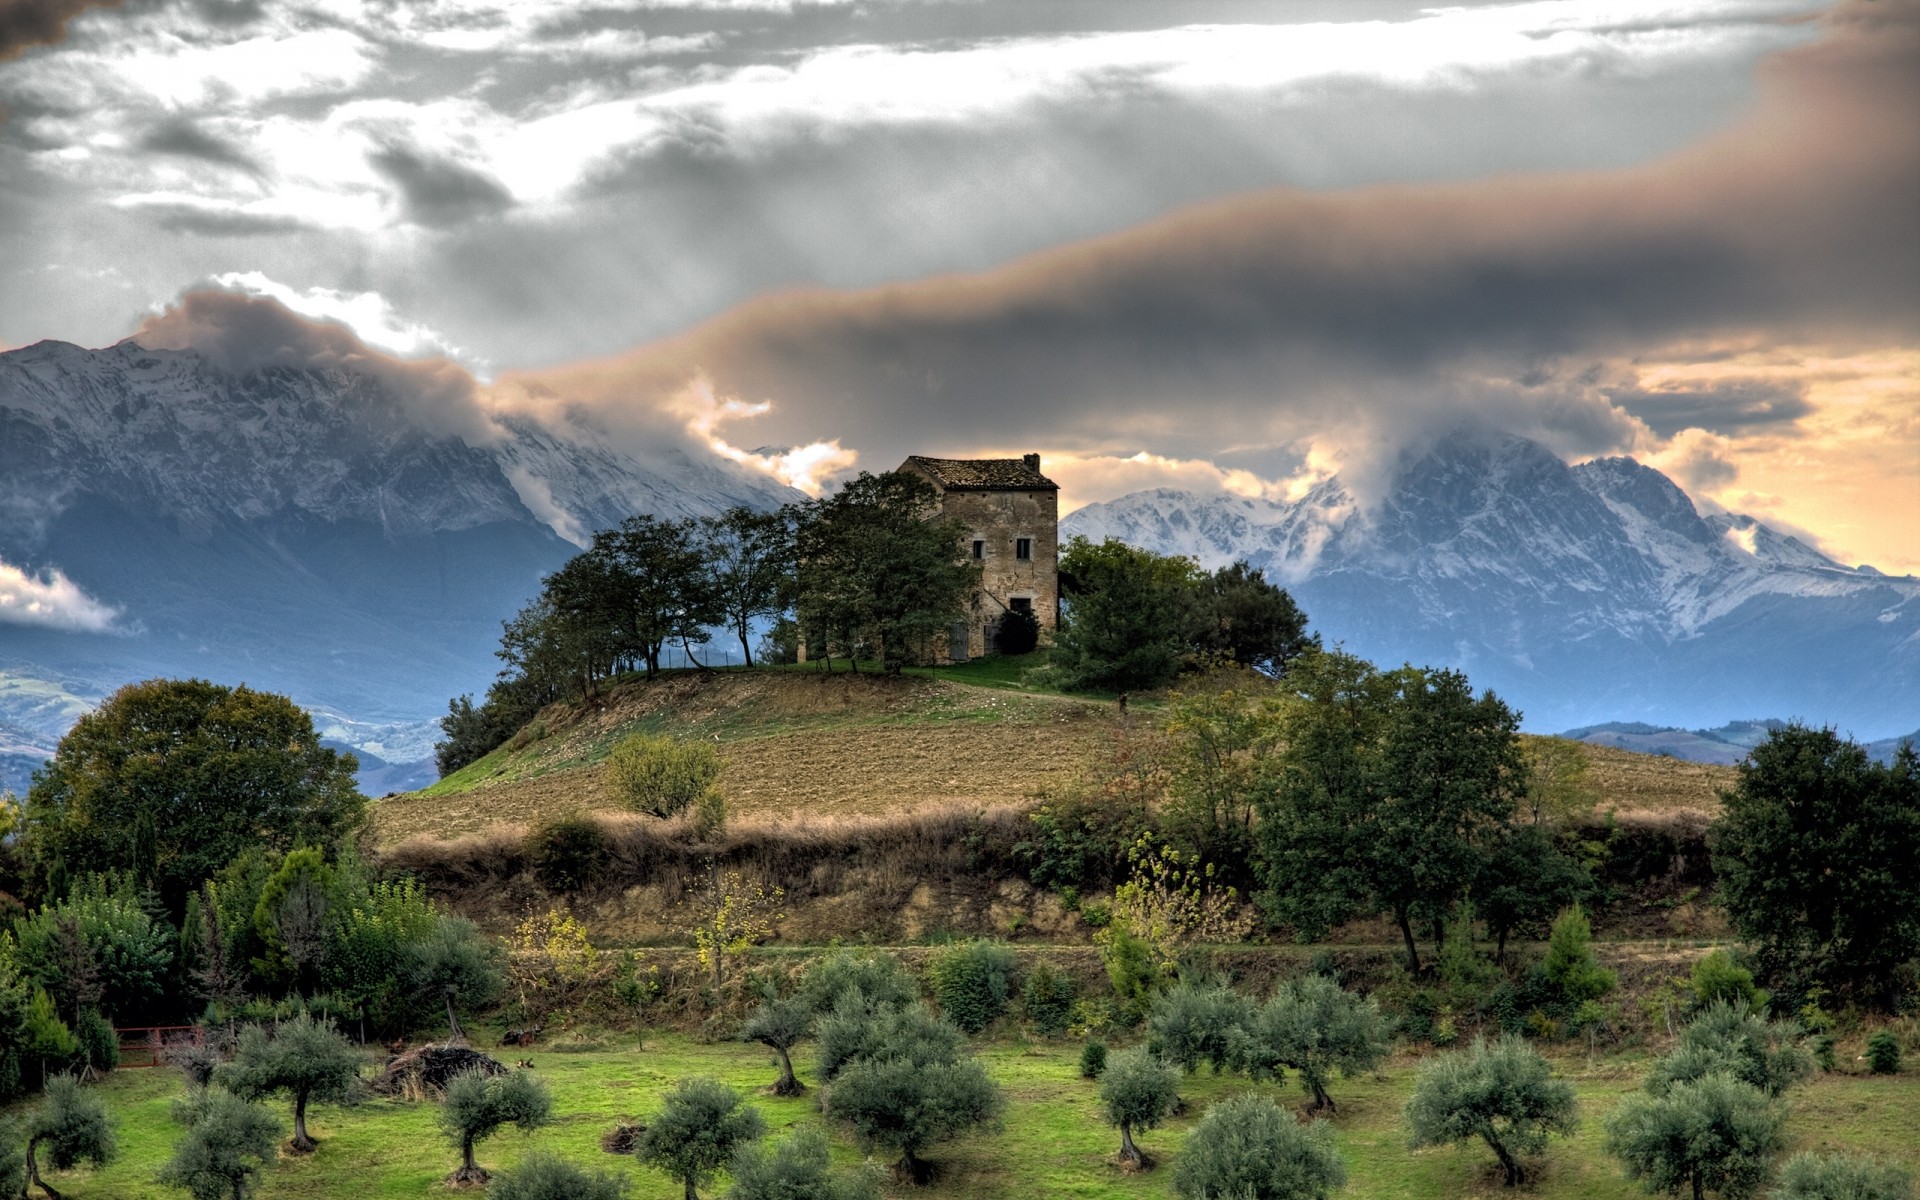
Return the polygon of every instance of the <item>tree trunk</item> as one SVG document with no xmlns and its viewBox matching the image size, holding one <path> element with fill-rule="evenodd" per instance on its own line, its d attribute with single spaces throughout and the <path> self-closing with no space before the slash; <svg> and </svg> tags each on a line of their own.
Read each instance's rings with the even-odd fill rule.
<svg viewBox="0 0 1920 1200">
<path fill-rule="evenodd" d="M 785 1047 L 775 1047 L 779 1055 L 782 1073 L 774 1088 L 774 1093 L 779 1096 L 795 1096 L 800 1094 L 806 1089 L 797 1079 L 790 1061 L 789 1050 Z"/>
<path fill-rule="evenodd" d="M 690 1177 L 684 1181 L 685 1183 L 685 1189 L 684 1200 L 699 1200 L 692 1178 Z"/>
<path fill-rule="evenodd" d="M 1514 1187 L 1523 1181 L 1524 1173 L 1520 1165 L 1500 1142 L 1483 1132 L 1483 1138 L 1496 1155 L 1505 1171 L 1505 1186 Z"/>
<path fill-rule="evenodd" d="M 1122 1121 L 1121 1126 L 1122 1145 L 1120 1152 L 1120 1159 L 1123 1165 L 1129 1165 L 1136 1168 L 1144 1167 L 1144 1157 L 1131 1138 L 1130 1123 Z"/>
<path fill-rule="evenodd" d="M 1399 927 L 1403 935 L 1411 973 L 1417 977 L 1421 972 L 1421 965 L 1414 936 L 1412 932 L 1409 918 L 1405 910 L 1396 914 Z"/>
<path fill-rule="evenodd" d="M 458 1022 L 453 1002 L 453 992 L 449 990 L 444 994 L 444 998 L 450 1029 L 450 1042 L 462 1042 L 466 1040 L 465 1035 Z"/>
<path fill-rule="evenodd" d="M 489 1181 L 489 1173 L 478 1166 L 475 1160 L 474 1139 L 470 1136 L 463 1136 L 461 1145 L 462 1157 L 462 1166 L 448 1177 L 447 1183 L 458 1185 L 483 1185 Z"/>
<path fill-rule="evenodd" d="M 30 1139 L 26 1149 L 25 1158 L 28 1186 L 38 1186 L 49 1200 L 62 1200 L 62 1194 L 40 1178 L 38 1167 L 36 1152 L 40 1137 L 37 1135 Z M 23 1188 L 22 1196 L 26 1194 Z"/>
<path fill-rule="evenodd" d="M 1494 961 L 1497 966 L 1504 966 L 1504 954 L 1509 930 L 1503 925 L 1496 933 L 1496 953 Z"/>
<path fill-rule="evenodd" d="M 294 1104 L 294 1134 L 290 1145 L 295 1151 L 306 1152 L 314 1149 L 315 1144 L 308 1134 L 305 1123 L 306 1109 L 308 1098 L 305 1092 L 296 1093 Z"/>
<path fill-rule="evenodd" d="M 1696 1172 L 1691 1179 L 1693 1200 L 1704 1200 L 1704 1186 L 1701 1178 Z"/>
<path fill-rule="evenodd" d="M 1314 1099 L 1313 1106 L 1314 1111 L 1325 1111 L 1337 1113 L 1337 1106 L 1328 1093 L 1324 1090 L 1323 1081 L 1317 1078 L 1309 1078 L 1309 1082 Z"/>
<path fill-rule="evenodd" d="M 750 670 L 753 666 L 749 642 L 747 623 L 743 620 L 737 628 L 738 635 L 742 646 L 744 666 Z"/>
</svg>

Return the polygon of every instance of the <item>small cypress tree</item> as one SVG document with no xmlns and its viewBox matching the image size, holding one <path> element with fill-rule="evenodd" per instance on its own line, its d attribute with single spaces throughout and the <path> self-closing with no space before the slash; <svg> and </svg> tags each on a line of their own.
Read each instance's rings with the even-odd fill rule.
<svg viewBox="0 0 1920 1200">
<path fill-rule="evenodd" d="M 634 1153 L 641 1162 L 656 1168 L 684 1185 L 686 1200 L 698 1200 L 697 1188 L 705 1184 L 742 1146 L 764 1135 L 764 1123 L 756 1109 L 743 1105 L 738 1092 L 711 1078 L 682 1079 L 635 1143 Z"/>
<path fill-rule="evenodd" d="M 934 959 L 929 969 L 932 990 L 943 1012 L 955 1025 L 968 1034 L 978 1033 L 1003 1012 L 1009 998 L 1014 970 L 1014 956 L 1006 945 L 974 939 L 948 949 Z"/>
<path fill-rule="evenodd" d="M 1894 1033 L 1883 1029 L 1869 1037 L 1866 1047 L 1866 1056 L 1870 1071 L 1875 1074 L 1895 1074 L 1899 1072 L 1902 1058 L 1900 1042 Z"/>
<path fill-rule="evenodd" d="M 360 1059 L 349 1044 L 328 1022 L 316 1021 L 304 1012 L 271 1032 L 260 1026 L 251 1026 L 241 1032 L 234 1060 L 216 1071 L 214 1080 L 245 1099 L 255 1100 L 283 1092 L 293 1100 L 293 1135 L 291 1147 L 296 1152 L 309 1152 L 317 1145 L 306 1130 L 306 1113 L 310 1101 L 346 1101 L 357 1078 Z"/>
<path fill-rule="evenodd" d="M 455 1076 L 447 1085 L 445 1103 L 439 1118 L 442 1130 L 461 1149 L 462 1165 L 447 1178 L 450 1184 L 486 1183 L 490 1174 L 476 1163 L 475 1146 L 509 1123 L 528 1133 L 550 1122 L 552 1105 L 548 1091 L 534 1073 L 525 1070 L 490 1076 L 475 1068 Z"/>
<path fill-rule="evenodd" d="M 1121 1133 L 1120 1159 L 1123 1165 L 1139 1170 L 1151 1164 L 1135 1144 L 1132 1135 L 1134 1129 L 1151 1130 L 1161 1124 L 1177 1105 L 1178 1072 L 1143 1048 L 1134 1048 L 1114 1056 L 1102 1076 L 1099 1093 L 1108 1123 L 1117 1126 Z"/>
<path fill-rule="evenodd" d="M 276 1144 L 283 1130 L 279 1122 L 259 1104 L 246 1101 L 222 1089 L 196 1089 L 173 1104 L 173 1118 L 187 1128 L 171 1159 L 159 1174 L 159 1182 L 188 1190 L 196 1200 L 248 1200 L 262 1169 L 276 1158 Z"/>
<path fill-rule="evenodd" d="M 1405 1113 L 1415 1148 L 1480 1138 L 1500 1161 L 1509 1187 L 1523 1182 L 1526 1172 L 1519 1159 L 1543 1151 L 1551 1134 L 1570 1134 L 1577 1126 L 1574 1093 L 1569 1085 L 1553 1078 L 1544 1057 L 1518 1037 L 1505 1037 L 1493 1045 L 1477 1038 L 1468 1051 L 1440 1054 L 1423 1065 Z"/>
<path fill-rule="evenodd" d="M 1612 991 L 1617 983 L 1616 975 L 1601 966 L 1593 955 L 1591 925 L 1581 906 L 1576 904 L 1563 911 L 1552 924 L 1547 952 L 1541 968 L 1544 977 L 1558 992 L 1569 1008 L 1575 1008 L 1584 1003 L 1598 1000 Z"/>
<path fill-rule="evenodd" d="M 1067 1031 L 1078 989 L 1073 978 L 1053 968 L 1049 963 L 1042 961 L 1034 966 L 1025 976 L 1021 989 L 1021 1003 L 1027 1019 L 1037 1033 L 1044 1037 L 1059 1037 Z"/>
</svg>

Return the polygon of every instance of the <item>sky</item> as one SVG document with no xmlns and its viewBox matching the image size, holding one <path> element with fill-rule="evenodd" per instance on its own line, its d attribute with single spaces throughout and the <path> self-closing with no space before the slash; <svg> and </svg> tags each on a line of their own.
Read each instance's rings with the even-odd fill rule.
<svg viewBox="0 0 1920 1200">
<path fill-rule="evenodd" d="M 585 423 L 632 444 L 701 446 L 808 490 L 909 455 L 1042 454 L 1069 507 L 1159 485 L 1291 499 L 1336 472 L 1365 500 L 1430 439 L 1464 423 L 1529 435 L 1572 460 L 1628 453 L 1667 472 L 1706 508 L 1747 512 L 1848 562 L 1920 572 L 1920 0 L 1541 0 L 1434 7 L 1388 0 L 862 0 L 820 4 L 762 0 L 125 0 L 0 0 L 0 348 L 42 340 L 194 346 L 250 362 L 350 355 L 383 361 L 423 418 L 478 439 L 504 411 Z"/>
</svg>

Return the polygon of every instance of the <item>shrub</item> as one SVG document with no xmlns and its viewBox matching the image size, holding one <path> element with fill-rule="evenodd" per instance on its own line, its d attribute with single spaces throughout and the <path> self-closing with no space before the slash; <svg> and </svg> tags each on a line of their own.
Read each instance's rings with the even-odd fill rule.
<svg viewBox="0 0 1920 1200">
<path fill-rule="evenodd" d="M 145 911 L 140 893 L 132 886 L 131 877 L 92 877 L 85 879 L 67 900 L 14 921 L 18 973 L 56 998 L 60 1011 L 70 1016 L 92 1006 L 127 1017 L 149 1013 L 165 993 L 174 956 L 175 932 Z"/>
<path fill-rule="evenodd" d="M 732 1185 L 727 1200 L 879 1200 L 881 1191 L 871 1167 L 842 1173 L 831 1171 L 829 1145 L 826 1135 L 817 1129 L 801 1128 L 770 1148 L 749 1143 L 736 1152 L 731 1164 Z"/>
<path fill-rule="evenodd" d="M 303 1013 L 270 1032 L 258 1025 L 241 1031 L 234 1060 L 215 1071 L 215 1081 L 249 1101 L 284 1091 L 293 1101 L 294 1134 L 291 1145 L 297 1151 L 311 1151 L 315 1145 L 305 1128 L 306 1109 L 311 1100 L 346 1100 L 357 1077 L 359 1058 L 330 1024 L 317 1022 Z"/>
<path fill-rule="evenodd" d="M 1717 948 L 1695 963 L 1690 974 L 1694 1007 L 1703 1009 L 1719 1003 L 1730 1003 L 1754 1013 L 1764 1012 L 1769 994 L 1756 986 L 1751 971 L 1738 964 L 1725 948 Z"/>
<path fill-rule="evenodd" d="M 1769 1200 L 1913 1200 L 1912 1174 L 1904 1167 L 1865 1156 L 1829 1155 L 1803 1152 L 1789 1159 L 1769 1195 Z"/>
<path fill-rule="evenodd" d="M 1312 1095 L 1314 1110 L 1338 1111 L 1325 1086 L 1336 1070 L 1344 1079 L 1375 1069 L 1390 1051 L 1386 1022 L 1374 1000 L 1345 991 L 1332 979 L 1322 975 L 1308 975 L 1283 982 L 1269 1002 L 1251 1015 L 1240 1055 L 1243 1065 L 1254 1077 L 1278 1076 L 1282 1065 L 1300 1071 L 1302 1086 Z"/>
<path fill-rule="evenodd" d="M 1104 1042 L 1097 1039 L 1090 1039 L 1084 1044 L 1080 1058 L 1080 1072 L 1082 1077 L 1088 1079 L 1098 1079 L 1106 1070 L 1108 1059 L 1108 1049 Z"/>
<path fill-rule="evenodd" d="M 188 1129 L 159 1175 L 159 1182 L 188 1190 L 196 1200 L 247 1200 L 263 1167 L 275 1160 L 282 1125 L 261 1106 L 219 1089 L 195 1090 L 173 1104 L 173 1118 Z"/>
<path fill-rule="evenodd" d="M 487 1200 L 622 1200 L 627 1194 L 626 1182 L 620 1177 L 598 1172 L 590 1173 L 553 1154 L 538 1152 L 525 1158 L 517 1168 L 501 1173 L 491 1181 L 486 1192 Z"/>
<path fill-rule="evenodd" d="M 1210 1064 L 1216 1074 L 1234 1065 L 1239 1038 L 1253 1011 L 1248 999 L 1222 984 L 1200 985 L 1182 983 L 1156 996 L 1148 1017 L 1149 1045 L 1163 1058 L 1191 1073 L 1203 1062 Z"/>
<path fill-rule="evenodd" d="M 1870 1071 L 1876 1074 L 1893 1074 L 1900 1070 L 1902 1056 L 1900 1042 L 1891 1031 L 1883 1029 L 1872 1035 L 1867 1041 L 1866 1056 Z"/>
<path fill-rule="evenodd" d="M 1576 904 L 1563 912 L 1553 923 L 1546 955 L 1541 968 L 1545 979 L 1555 988 L 1567 1008 L 1574 1009 L 1585 1003 L 1598 1000 L 1612 991 L 1617 983 L 1615 974 L 1600 966 L 1593 954 L 1591 925 L 1582 908 Z"/>
<path fill-rule="evenodd" d="M 524 853 L 535 876 L 548 891 L 554 893 L 571 893 L 590 887 L 603 876 L 609 842 L 601 826 L 589 816 L 576 813 L 559 817 L 530 831 L 524 841 Z"/>
<path fill-rule="evenodd" d="M 1647 1087 L 1657 1094 L 1678 1083 L 1694 1080 L 1711 1073 L 1725 1073 L 1759 1089 L 1771 1098 L 1811 1075 L 1812 1063 L 1809 1054 L 1797 1044 L 1797 1030 L 1784 1024 L 1767 1022 L 1737 1004 L 1720 1002 L 1704 1010 L 1682 1030 L 1674 1052 L 1656 1061 Z"/>
<path fill-rule="evenodd" d="M 1015 961 L 1011 950 L 1004 945 L 986 941 L 974 940 L 947 949 L 933 960 L 928 971 L 933 993 L 947 1017 L 964 1032 L 971 1034 L 981 1031 L 1004 1011 L 1010 993 Z"/>
<path fill-rule="evenodd" d="M 1151 1006 L 1163 979 L 1148 942 L 1134 935 L 1124 924 L 1114 923 L 1099 929 L 1093 936 L 1118 1004 L 1121 1018 L 1130 1025 L 1140 1020 Z"/>
<path fill-rule="evenodd" d="M 547 1124 L 551 1116 L 551 1097 L 542 1083 L 529 1071 L 522 1070 L 492 1076 L 477 1068 L 460 1072 L 448 1082 L 439 1121 L 442 1130 L 461 1150 L 462 1164 L 447 1179 L 454 1184 L 485 1183 L 490 1175 L 475 1161 L 475 1146 L 505 1125 L 513 1124 L 526 1133 Z"/>
<path fill-rule="evenodd" d="M 877 1007 L 902 1008 L 918 999 L 918 988 L 894 956 L 883 953 L 858 953 L 848 950 L 842 950 L 811 965 L 803 977 L 797 993 L 817 1015 L 834 1012 L 846 994 L 857 993 L 868 1003 Z"/>
<path fill-rule="evenodd" d="M 1099 1093 L 1108 1123 L 1118 1127 L 1121 1133 L 1121 1163 L 1143 1168 L 1148 1162 L 1132 1140 L 1133 1129 L 1150 1130 L 1157 1127 L 1173 1110 L 1177 1102 L 1177 1072 L 1143 1048 L 1135 1048 L 1116 1055 L 1102 1077 Z"/>
<path fill-rule="evenodd" d="M 665 819 L 685 811 L 715 786 L 723 766 L 711 743 L 637 732 L 616 744 L 608 756 L 606 769 L 617 795 L 629 808 Z"/>
<path fill-rule="evenodd" d="M 709 1077 L 681 1080 L 636 1142 L 634 1152 L 641 1162 L 654 1167 L 683 1185 L 689 1198 L 745 1145 L 762 1136 L 765 1126 L 756 1108 L 742 1105 L 741 1097 L 734 1090 Z"/>
<path fill-rule="evenodd" d="M 1071 977 L 1054 969 L 1050 964 L 1042 961 L 1030 970 L 1022 983 L 1021 1002 L 1027 1020 L 1041 1036 L 1058 1037 L 1065 1033 L 1070 1022 L 1078 990 L 1077 985 Z"/>
<path fill-rule="evenodd" d="M 1038 645 L 1040 627 L 1037 617 L 1031 608 L 1007 610 L 999 623 L 995 639 L 995 650 L 1002 655 L 1020 655 L 1032 652 Z"/>
<path fill-rule="evenodd" d="M 1174 1169 L 1174 1189 L 1177 1195 L 1194 1200 L 1232 1197 L 1236 1200 L 1322 1200 L 1345 1183 L 1345 1169 L 1324 1123 L 1302 1127 L 1264 1096 L 1245 1095 L 1213 1104 L 1189 1136 Z"/>
<path fill-rule="evenodd" d="M 500 944 L 485 936 L 470 919 L 443 914 L 435 918 L 430 935 L 424 940 L 407 943 L 403 963 L 404 976 L 411 986 L 412 1003 L 422 1015 L 443 1004 L 452 1038 L 463 1037 L 457 1018 L 457 1008 L 477 1009 L 492 1004 L 499 996 L 505 983 Z"/>
<path fill-rule="evenodd" d="M 856 1062 L 884 1052 L 923 1061 L 955 1061 L 964 1051 L 964 1035 L 949 1021 L 934 1017 L 918 1004 L 900 1009 L 874 1007 L 856 993 L 843 999 L 839 1007 L 818 1022 L 815 1035 L 821 1079 L 830 1080 Z"/>
<path fill-rule="evenodd" d="M 119 1040 L 113 1024 L 96 1009 L 87 1009 L 81 1012 L 72 1029 L 78 1048 L 78 1056 L 81 1062 L 97 1071 L 110 1071 L 119 1064 Z"/>
<path fill-rule="evenodd" d="M 917 1061 L 910 1055 L 896 1055 L 890 1047 L 885 1056 L 860 1059 L 843 1071 L 828 1090 L 823 1106 L 828 1115 L 851 1125 L 864 1148 L 886 1147 L 900 1153 L 894 1170 L 904 1180 L 923 1183 L 930 1173 L 921 1155 L 931 1145 L 997 1120 L 1004 1105 L 1000 1090 L 971 1056 L 945 1061 Z"/>
<path fill-rule="evenodd" d="M 1766 1179 L 1772 1159 L 1784 1145 L 1781 1133 L 1782 1115 L 1761 1090 L 1729 1075 L 1716 1073 L 1674 1085 L 1663 1094 L 1629 1095 L 1606 1119 L 1606 1148 L 1649 1193 L 1676 1193 L 1689 1186 L 1696 1197 L 1710 1189 L 1732 1199 L 1753 1196 Z"/>
<path fill-rule="evenodd" d="M 1477 1038 L 1469 1050 L 1438 1055 L 1423 1065 L 1405 1113 L 1415 1148 L 1480 1138 L 1499 1160 L 1509 1187 L 1523 1182 L 1526 1173 L 1518 1159 L 1544 1151 L 1550 1134 L 1570 1134 L 1577 1126 L 1574 1093 L 1567 1083 L 1552 1078 L 1546 1059 L 1524 1041 L 1510 1035 L 1491 1045 Z"/>
<path fill-rule="evenodd" d="M 43 1099 L 26 1118 L 25 1174 L 28 1182 L 52 1197 L 58 1195 L 40 1179 L 39 1155 L 43 1148 L 53 1168 L 66 1171 L 84 1161 L 103 1167 L 113 1159 L 117 1150 L 116 1137 L 101 1099 L 87 1091 L 72 1076 L 60 1076 L 48 1081 Z"/>
</svg>

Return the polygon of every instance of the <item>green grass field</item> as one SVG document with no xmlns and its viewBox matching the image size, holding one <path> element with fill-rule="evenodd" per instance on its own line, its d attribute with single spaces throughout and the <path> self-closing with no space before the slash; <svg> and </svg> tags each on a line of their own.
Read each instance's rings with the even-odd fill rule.
<svg viewBox="0 0 1920 1200">
<path fill-rule="evenodd" d="M 939 1200 L 994 1197 L 1130 1198 L 1171 1196 L 1170 1169 L 1186 1134 L 1211 1101 L 1254 1087 L 1241 1079 L 1194 1075 L 1182 1087 L 1188 1111 L 1168 1127 L 1139 1136 L 1140 1143 L 1161 1165 L 1144 1175 L 1123 1175 L 1112 1162 L 1118 1135 L 1100 1119 L 1095 1085 L 1078 1078 L 1078 1043 L 999 1041 L 982 1046 L 981 1056 L 1009 1099 L 1004 1129 L 935 1148 L 939 1176 L 925 1188 L 889 1187 L 889 1195 Z M 820 1119 L 812 1094 L 782 1101 L 760 1091 L 775 1074 L 760 1048 L 731 1043 L 707 1045 L 662 1033 L 637 1050 L 629 1034 L 571 1049 L 537 1046 L 528 1053 L 555 1095 L 556 1122 L 529 1137 L 508 1129 L 479 1148 L 482 1165 L 507 1168 L 538 1147 L 600 1169 L 625 1171 L 635 1198 L 677 1199 L 679 1188 L 657 1173 L 600 1150 L 598 1140 L 621 1117 L 644 1119 L 678 1078 L 705 1074 L 749 1091 L 773 1134 Z M 373 1200 L 452 1194 L 440 1182 L 458 1157 L 436 1128 L 434 1104 L 376 1100 L 351 1108 L 317 1106 L 309 1121 L 322 1146 L 311 1157 L 285 1157 L 267 1173 L 259 1194 L 265 1200 Z M 1374 1200 L 1512 1195 L 1501 1187 L 1490 1156 L 1478 1145 L 1409 1151 L 1400 1119 L 1417 1061 L 1401 1055 L 1378 1077 L 1346 1081 L 1332 1089 L 1341 1111 L 1333 1123 L 1351 1177 L 1343 1195 Z M 1920 1082 L 1911 1070 L 1901 1076 L 1823 1075 L 1793 1092 L 1789 1136 L 1796 1148 L 1864 1150 L 1920 1167 L 1920 1141 L 1914 1138 L 1914 1113 L 1920 1110 Z M 181 1196 L 151 1182 L 178 1135 L 167 1110 L 184 1086 L 178 1073 L 162 1069 L 116 1071 L 101 1087 L 120 1132 L 121 1157 L 105 1171 L 53 1174 L 54 1184 L 72 1198 L 119 1200 Z M 1557 1059 L 1556 1070 L 1573 1082 L 1581 1102 L 1582 1127 L 1576 1138 L 1553 1145 L 1522 1195 L 1602 1200 L 1640 1195 L 1601 1151 L 1601 1119 L 1621 1095 L 1637 1086 L 1647 1064 L 1644 1056 L 1587 1059 L 1576 1054 Z M 1258 1086 L 1285 1106 L 1299 1106 L 1302 1097 L 1291 1082 Z M 860 1150 L 836 1129 L 836 1154 L 850 1164 L 861 1160 Z M 803 1079 L 809 1077 L 807 1047 L 795 1057 Z M 724 1177 L 703 1196 L 724 1195 Z"/>
</svg>

